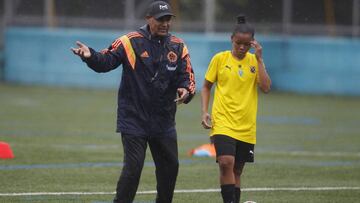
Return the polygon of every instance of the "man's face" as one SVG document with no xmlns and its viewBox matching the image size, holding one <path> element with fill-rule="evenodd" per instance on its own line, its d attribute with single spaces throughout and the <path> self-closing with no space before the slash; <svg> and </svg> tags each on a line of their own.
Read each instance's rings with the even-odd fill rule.
<svg viewBox="0 0 360 203">
<path fill-rule="evenodd" d="M 235 56 L 241 59 L 242 59 L 249 50 L 251 47 L 251 42 L 253 39 L 252 35 L 249 33 L 243 33 L 237 32 L 239 33 L 234 34 L 231 39 L 232 43 L 232 47 L 233 49 L 232 51 Z"/>
<path fill-rule="evenodd" d="M 166 16 L 161 17 L 158 19 L 153 18 L 155 17 L 147 17 L 147 21 L 149 25 L 151 34 L 153 35 L 162 36 L 166 36 L 168 33 L 170 28 L 172 16 L 168 15 Z"/>
</svg>

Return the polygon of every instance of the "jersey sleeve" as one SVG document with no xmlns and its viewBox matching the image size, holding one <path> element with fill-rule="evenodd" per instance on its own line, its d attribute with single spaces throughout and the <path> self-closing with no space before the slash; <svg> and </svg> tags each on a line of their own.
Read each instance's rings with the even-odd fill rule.
<svg viewBox="0 0 360 203">
<path fill-rule="evenodd" d="M 221 55 L 217 54 L 211 60 L 206 73 L 205 75 L 205 79 L 210 82 L 213 83 L 215 83 L 217 80 L 217 75 L 219 67 L 219 56 Z"/>
<path fill-rule="evenodd" d="M 83 58 L 83 61 L 92 69 L 97 72 L 107 72 L 112 70 L 116 68 L 120 65 L 122 64 L 123 60 L 125 54 L 123 45 L 119 39 L 117 39 L 106 49 L 104 49 L 99 52 L 98 52 L 91 48 L 89 48 L 91 53 L 91 57 L 89 58 Z"/>
<path fill-rule="evenodd" d="M 194 72 L 192 67 L 189 53 L 186 45 L 184 44 L 183 43 L 182 50 L 181 61 L 181 65 L 178 75 L 179 73 L 178 82 L 178 87 L 182 87 L 187 89 L 189 92 L 189 97 L 183 102 L 186 103 L 187 103 L 191 101 L 191 100 L 195 94 L 195 77 Z"/>
</svg>

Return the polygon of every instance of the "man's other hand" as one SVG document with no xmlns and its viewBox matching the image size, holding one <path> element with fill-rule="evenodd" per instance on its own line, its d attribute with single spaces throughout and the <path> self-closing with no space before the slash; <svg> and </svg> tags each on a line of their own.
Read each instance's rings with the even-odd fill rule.
<svg viewBox="0 0 360 203">
<path fill-rule="evenodd" d="M 182 103 L 188 98 L 189 94 L 188 90 L 185 88 L 179 88 L 177 89 L 178 97 L 178 98 L 173 101 L 177 103 L 177 104 L 181 104 Z"/>
</svg>

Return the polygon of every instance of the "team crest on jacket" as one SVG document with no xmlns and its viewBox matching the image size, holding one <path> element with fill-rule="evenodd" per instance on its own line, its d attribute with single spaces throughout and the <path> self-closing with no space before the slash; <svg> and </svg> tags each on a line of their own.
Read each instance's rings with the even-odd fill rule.
<svg viewBox="0 0 360 203">
<path fill-rule="evenodd" d="M 167 55 L 167 59 L 172 63 L 176 62 L 178 57 L 176 53 L 172 51 L 170 51 Z"/>
<path fill-rule="evenodd" d="M 255 73 L 256 71 L 255 67 L 253 66 L 251 66 L 250 69 L 251 73 Z"/>
</svg>

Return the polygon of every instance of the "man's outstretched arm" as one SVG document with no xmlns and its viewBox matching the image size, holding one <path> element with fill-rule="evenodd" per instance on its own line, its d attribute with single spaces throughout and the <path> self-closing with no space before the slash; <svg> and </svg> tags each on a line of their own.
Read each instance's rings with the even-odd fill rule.
<svg viewBox="0 0 360 203">
<path fill-rule="evenodd" d="M 76 43 L 78 47 L 76 48 L 71 48 L 72 52 L 76 55 L 80 57 L 90 68 L 97 72 L 107 72 L 112 70 L 118 67 L 122 62 L 121 47 L 116 47 L 110 46 L 109 49 L 105 49 L 104 51 L 100 52 L 98 52 L 79 41 L 76 42 Z"/>
</svg>

